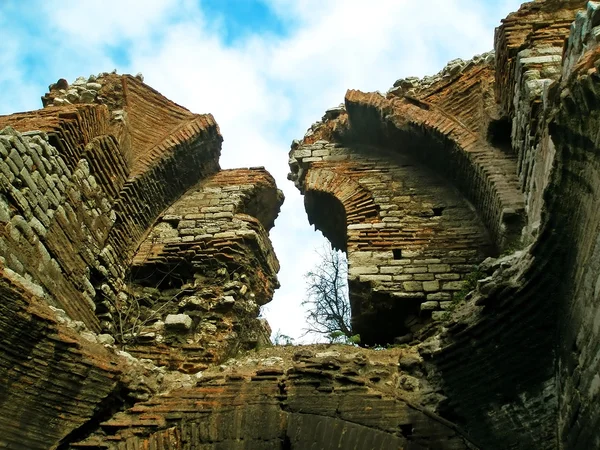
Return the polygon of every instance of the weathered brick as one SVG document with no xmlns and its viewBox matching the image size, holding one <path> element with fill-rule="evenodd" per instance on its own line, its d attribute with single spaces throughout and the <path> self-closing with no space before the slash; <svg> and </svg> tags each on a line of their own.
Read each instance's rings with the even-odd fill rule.
<svg viewBox="0 0 600 450">
<path fill-rule="evenodd" d="M 432 292 L 437 291 L 440 289 L 440 285 L 439 281 L 424 281 L 423 284 L 423 289 L 427 292 Z"/>
<path fill-rule="evenodd" d="M 423 289 L 423 284 L 422 282 L 414 281 L 405 281 L 407 282 L 403 282 L 403 286 L 404 290 L 409 292 L 418 291 L 422 291 Z"/>
<path fill-rule="evenodd" d="M 421 302 L 420 309 L 422 311 L 430 311 L 435 310 L 439 308 L 439 302 L 435 301 L 427 301 L 422 303 Z"/>
<path fill-rule="evenodd" d="M 442 283 L 442 289 L 444 290 L 455 291 L 462 290 L 466 282 L 462 281 L 448 281 Z"/>
<path fill-rule="evenodd" d="M 392 276 L 390 275 L 360 275 L 359 279 L 361 280 L 359 281 L 372 281 L 379 282 L 392 281 Z"/>
<path fill-rule="evenodd" d="M 378 266 L 358 266 L 354 267 L 354 266 L 349 269 L 349 275 L 354 276 L 362 275 L 367 274 L 376 274 L 380 271 Z M 381 272 L 384 273 L 386 272 Z"/>
<path fill-rule="evenodd" d="M 432 273 L 445 273 L 450 272 L 451 269 L 449 264 L 434 264 L 432 265 L 428 265 L 428 271 Z"/>
</svg>

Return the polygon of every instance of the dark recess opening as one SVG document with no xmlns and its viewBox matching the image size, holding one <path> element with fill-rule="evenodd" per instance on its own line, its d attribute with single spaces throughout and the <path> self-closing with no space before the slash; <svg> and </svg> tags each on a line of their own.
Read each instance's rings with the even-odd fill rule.
<svg viewBox="0 0 600 450">
<path fill-rule="evenodd" d="M 487 138 L 490 143 L 501 150 L 507 152 L 511 152 L 511 138 L 512 124 L 510 118 L 502 118 L 500 119 L 491 121 L 488 128 Z"/>
<path fill-rule="evenodd" d="M 286 435 L 283 440 L 281 448 L 283 450 L 292 450 L 292 446 L 290 438 Z"/>
<path fill-rule="evenodd" d="M 400 249 L 394 249 L 392 250 L 393 254 L 393 258 L 396 260 L 398 260 L 402 258 L 402 250 Z"/>
<path fill-rule="evenodd" d="M 433 215 L 436 216 L 441 216 L 445 208 L 443 207 L 434 207 L 433 209 L 432 207 Z"/>
<path fill-rule="evenodd" d="M 413 425 L 409 423 L 410 424 L 401 424 L 399 427 L 402 434 L 405 437 L 411 436 L 413 433 Z"/>
<path fill-rule="evenodd" d="M 347 248 L 347 232 L 346 230 L 347 222 L 345 209 L 342 203 L 330 193 L 316 190 L 311 190 L 305 193 L 304 199 L 306 212 L 310 223 L 315 225 L 331 243 L 334 249 L 346 252 Z"/>
<path fill-rule="evenodd" d="M 361 345 L 372 346 L 393 344 L 396 338 L 411 333 L 410 327 L 405 324 L 406 319 L 413 316 L 418 318 L 422 298 L 404 298 L 400 299 L 383 292 L 373 291 L 370 284 L 354 280 L 349 280 L 350 300 L 352 312 L 352 331 L 361 336 Z"/>
</svg>

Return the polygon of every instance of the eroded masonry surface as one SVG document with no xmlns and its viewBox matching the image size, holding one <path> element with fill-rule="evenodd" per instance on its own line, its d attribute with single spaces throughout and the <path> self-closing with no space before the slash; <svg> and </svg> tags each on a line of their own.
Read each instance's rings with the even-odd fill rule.
<svg viewBox="0 0 600 450">
<path fill-rule="evenodd" d="M 51 85 L 40 110 L 0 117 L 0 447 L 12 449 L 583 449 L 600 449 L 600 143 L 600 3 L 580 1 L 539 0 L 525 4 L 497 27 L 494 51 L 467 61 L 453 60 L 435 77 L 399 79 L 386 94 L 349 90 L 342 105 L 331 109 L 290 147 L 290 179 L 303 194 L 308 220 L 348 257 L 352 326 L 364 345 L 269 346 L 270 327 L 259 315 L 259 307 L 270 301 L 277 286 L 279 264 L 268 235 L 284 199 L 272 176 L 262 167 L 219 170 L 222 137 L 213 116 L 195 114 L 163 97 L 137 77 L 107 73 Z"/>
</svg>

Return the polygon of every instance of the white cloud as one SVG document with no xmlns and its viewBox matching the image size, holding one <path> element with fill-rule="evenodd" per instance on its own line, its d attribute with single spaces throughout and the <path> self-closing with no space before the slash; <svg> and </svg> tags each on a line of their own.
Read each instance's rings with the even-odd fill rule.
<svg viewBox="0 0 600 450">
<path fill-rule="evenodd" d="M 119 70 L 143 73 L 147 83 L 168 97 L 197 113 L 212 112 L 217 120 L 224 137 L 222 167 L 265 165 L 272 173 L 288 198 L 271 236 L 281 263 L 281 288 L 267 309 L 272 328 L 296 338 L 301 334 L 303 313 L 300 306 L 305 288 L 303 275 L 316 262 L 313 249 L 321 246 L 323 238 L 308 225 L 301 198 L 291 183 L 286 180 L 289 144 L 293 138 L 300 138 L 313 121 L 319 120 L 325 109 L 342 102 L 346 89 L 387 90 L 396 78 L 438 72 L 447 59 L 466 57 L 492 49 L 493 28 L 520 1 L 506 0 L 500 4 L 473 0 L 391 0 L 387 1 L 341 0 L 269 0 L 270 4 L 290 28 L 284 37 L 254 34 L 227 47 L 219 33 L 223 24 L 211 22 L 196 2 L 189 0 L 84 2 L 80 1 L 45 2 L 44 10 L 53 31 L 61 36 L 61 45 L 50 49 L 54 73 L 64 64 L 68 76 L 84 75 L 119 66 L 108 53 L 109 46 L 126 45 L 130 63 Z M 13 59 L 2 65 L 6 75 L 0 75 L 0 89 L 19 77 L 19 69 Z M 500 15 L 491 18 L 489 10 Z M 98 63 L 109 65 L 98 69 Z"/>
<path fill-rule="evenodd" d="M 95 2 L 76 0 L 62 0 L 58 2 L 43 2 L 42 12 L 50 21 L 49 25 L 54 27 L 68 39 L 72 37 L 83 43 L 94 45 L 116 44 L 125 40 L 130 40 L 150 35 L 155 30 L 165 23 L 168 18 L 186 4 L 175 0 L 104 0 L 100 2 Z"/>
</svg>

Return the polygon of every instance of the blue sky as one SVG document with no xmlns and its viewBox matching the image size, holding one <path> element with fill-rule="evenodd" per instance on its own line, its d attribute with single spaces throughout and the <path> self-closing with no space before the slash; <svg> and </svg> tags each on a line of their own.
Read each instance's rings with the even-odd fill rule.
<svg viewBox="0 0 600 450">
<path fill-rule="evenodd" d="M 385 92 L 396 79 L 408 76 L 422 76 L 439 72 L 448 60 L 459 57 L 465 59 L 492 49 L 494 29 L 509 12 L 518 9 L 520 0 L 269 0 L 60 0 L 0 0 L 0 114 L 41 108 L 40 96 L 60 77 L 68 80 L 115 69 L 120 73 L 143 73 L 147 84 L 196 113 L 213 112 L 224 137 L 221 165 L 225 168 L 264 165 L 274 176 L 287 198 L 271 235 L 281 265 L 280 280 L 282 285 L 265 311 L 273 329 L 297 338 L 302 332 L 304 314 L 300 305 L 305 291 L 303 274 L 315 264 L 314 249 L 323 245 L 323 237 L 309 228 L 301 198 L 287 178 L 287 153 L 292 139 L 299 139 L 313 122 L 319 120 L 325 110 L 342 102 L 347 88 Z"/>
</svg>

